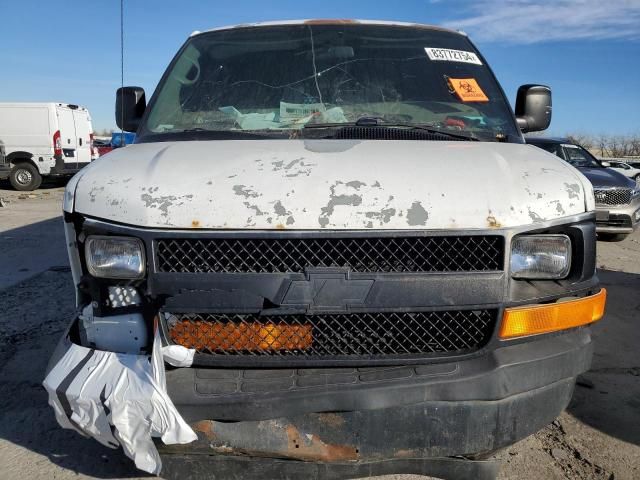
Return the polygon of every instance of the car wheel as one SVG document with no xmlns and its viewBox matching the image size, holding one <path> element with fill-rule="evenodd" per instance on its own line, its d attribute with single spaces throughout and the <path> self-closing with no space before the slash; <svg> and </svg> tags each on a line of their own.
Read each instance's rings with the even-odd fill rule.
<svg viewBox="0 0 640 480">
<path fill-rule="evenodd" d="M 18 163 L 12 169 L 9 178 L 10 182 L 14 189 L 21 191 L 32 191 L 38 188 L 42 182 L 42 177 L 35 166 L 30 163 Z"/>
</svg>

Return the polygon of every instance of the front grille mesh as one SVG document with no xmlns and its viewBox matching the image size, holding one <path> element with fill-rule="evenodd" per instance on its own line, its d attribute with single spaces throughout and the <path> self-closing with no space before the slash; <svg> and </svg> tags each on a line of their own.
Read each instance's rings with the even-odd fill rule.
<svg viewBox="0 0 640 480">
<path fill-rule="evenodd" d="M 231 314 L 189 314 L 167 313 L 165 318 L 169 337 L 174 343 L 208 354 L 221 356 L 256 355 L 260 356 L 305 357 L 403 355 L 470 351 L 482 347 L 489 339 L 495 325 L 496 310 L 465 310 L 461 311 L 327 314 L 313 315 L 296 314 L 267 316 Z"/>
<path fill-rule="evenodd" d="M 157 241 L 157 268 L 158 272 L 181 273 L 275 273 L 302 272 L 308 268 L 338 267 L 347 268 L 355 272 L 442 272 L 495 271 L 503 269 L 504 240 L 502 236 L 485 235 L 481 236 L 444 236 L 428 237 L 422 236 L 343 238 L 253 238 L 161 239 Z"/>
<path fill-rule="evenodd" d="M 614 189 L 601 190 L 595 189 L 594 192 L 595 200 L 597 205 L 625 205 L 630 203 L 632 193 L 631 189 L 627 188 L 618 188 Z"/>
</svg>

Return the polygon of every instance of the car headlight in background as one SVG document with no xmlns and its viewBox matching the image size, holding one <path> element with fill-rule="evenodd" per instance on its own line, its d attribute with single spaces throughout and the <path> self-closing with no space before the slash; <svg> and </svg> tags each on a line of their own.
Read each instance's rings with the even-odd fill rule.
<svg viewBox="0 0 640 480">
<path fill-rule="evenodd" d="M 512 242 L 511 255 L 511 274 L 514 279 L 561 279 L 566 277 L 569 273 L 571 265 L 571 241 L 566 235 L 554 234 L 547 235 L 522 235 L 514 238 Z"/>
<path fill-rule="evenodd" d="M 141 278 L 144 274 L 145 266 L 144 248 L 142 242 L 138 238 L 109 236 L 88 236 L 85 246 L 85 255 L 88 271 L 92 276 L 100 278 L 131 279 Z"/>
</svg>

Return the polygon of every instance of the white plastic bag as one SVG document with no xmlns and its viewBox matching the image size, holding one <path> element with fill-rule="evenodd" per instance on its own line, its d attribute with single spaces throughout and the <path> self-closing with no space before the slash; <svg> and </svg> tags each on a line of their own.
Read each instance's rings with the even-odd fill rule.
<svg viewBox="0 0 640 480">
<path fill-rule="evenodd" d="M 91 349 L 73 344 L 57 364 L 52 368 L 43 383 L 49 395 L 49 404 L 53 407 L 57 421 L 62 427 L 76 430 L 82 434 L 92 437 L 104 445 L 113 448 L 122 447 L 126 455 L 133 459 L 137 468 L 157 475 L 161 470 L 161 461 L 151 437 L 160 437 L 165 444 L 186 444 L 198 439 L 196 434 L 182 418 L 167 394 L 164 365 L 159 335 L 156 331 L 152 356 L 114 353 Z"/>
</svg>

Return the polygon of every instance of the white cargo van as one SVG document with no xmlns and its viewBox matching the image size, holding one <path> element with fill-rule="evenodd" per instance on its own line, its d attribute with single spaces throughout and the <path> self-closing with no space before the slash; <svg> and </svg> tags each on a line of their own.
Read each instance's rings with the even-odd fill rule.
<svg viewBox="0 0 640 480">
<path fill-rule="evenodd" d="M 465 34 L 436 27 L 403 23 L 320 19 L 227 27 L 192 35 L 176 55 L 147 105 L 143 89 L 129 86 L 117 91 L 116 120 L 124 131 L 137 131 L 135 144 L 113 151 L 84 169 L 68 183 L 63 205 L 66 237 L 78 309 L 51 360 L 44 384 L 59 423 L 111 446 L 120 446 L 139 468 L 166 478 L 339 479 L 407 472 L 440 478 L 495 479 L 498 464 L 485 458 L 548 425 L 569 404 L 577 376 L 589 369 L 593 350 L 590 325 L 603 316 L 606 294 L 596 275 L 596 215 L 593 188 L 584 174 L 556 156 L 524 142 L 522 132 L 546 130 L 552 117 L 551 90 L 543 84 L 519 87 L 513 112 L 486 60 Z"/>
<path fill-rule="evenodd" d="M 93 132 L 90 115 L 86 108 L 75 104 L 51 103 L 0 103 L 0 139 L 4 144 L 7 158 L 0 165 L 0 180 L 8 178 L 15 189 L 26 191 L 34 190 L 40 186 L 43 176 L 58 176 L 74 174 L 92 160 L 93 152 L 92 146 Z"/>
</svg>

